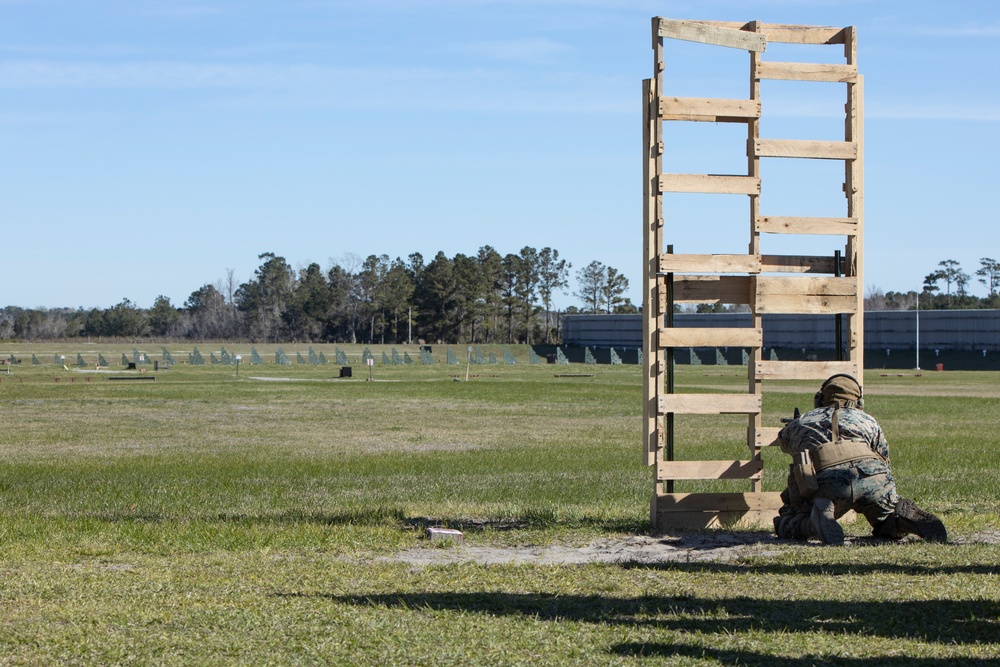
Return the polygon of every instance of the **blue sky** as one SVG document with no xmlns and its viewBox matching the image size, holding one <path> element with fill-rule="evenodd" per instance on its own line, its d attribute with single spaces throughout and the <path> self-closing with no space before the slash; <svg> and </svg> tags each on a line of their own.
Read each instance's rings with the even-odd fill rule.
<svg viewBox="0 0 1000 667">
<path fill-rule="evenodd" d="M 941 259 L 955 259 L 972 275 L 983 257 L 1000 258 L 996 197 L 1000 140 L 1000 3 L 989 1 L 764 0 L 677 2 L 590 0 L 282 0 L 0 0 L 0 218 L 5 235 L 0 306 L 108 308 L 126 298 L 145 308 L 161 293 L 180 306 L 193 291 L 232 272 L 239 283 L 252 277 L 260 253 L 273 252 L 297 268 L 375 254 L 472 254 L 488 243 L 502 253 L 551 246 L 578 269 L 595 259 L 625 272 L 637 302 L 641 277 L 641 80 L 652 75 L 649 17 L 858 26 L 860 71 L 865 75 L 866 205 L 865 285 L 888 291 L 916 290 Z M 668 203 L 667 237 L 677 252 L 744 252 L 748 238 L 745 197 L 711 206 L 681 197 Z M 668 91 L 681 95 L 746 96 L 746 55 L 727 49 L 678 43 L 668 51 Z M 844 87 L 796 89 L 766 83 L 764 137 L 822 138 L 834 128 Z M 745 168 L 745 129 L 687 124 L 688 132 L 668 134 L 668 171 L 726 173 Z M 841 176 L 824 166 L 766 165 L 764 175 L 785 184 L 761 198 L 764 214 L 837 214 L 844 197 L 828 192 Z M 839 237 L 815 237 L 808 242 L 825 255 L 844 245 Z M 769 49 L 765 58 L 798 60 L 793 46 L 788 54 Z M 782 252 L 781 240 L 767 241 L 764 252 Z M 562 307 L 580 302 L 567 293 L 556 301 Z M 972 292 L 985 293 L 973 275 Z"/>
</svg>

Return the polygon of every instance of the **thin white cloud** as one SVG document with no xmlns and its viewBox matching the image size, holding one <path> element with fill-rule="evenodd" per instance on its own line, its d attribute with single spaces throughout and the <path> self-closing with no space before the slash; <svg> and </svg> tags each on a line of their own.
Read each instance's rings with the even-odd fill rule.
<svg viewBox="0 0 1000 667">
<path fill-rule="evenodd" d="M 552 56 L 567 53 L 573 50 L 569 45 L 554 40 L 542 38 L 532 38 L 517 40 L 487 40 L 455 45 L 449 51 L 481 56 L 495 60 L 536 62 L 547 60 Z"/>
</svg>

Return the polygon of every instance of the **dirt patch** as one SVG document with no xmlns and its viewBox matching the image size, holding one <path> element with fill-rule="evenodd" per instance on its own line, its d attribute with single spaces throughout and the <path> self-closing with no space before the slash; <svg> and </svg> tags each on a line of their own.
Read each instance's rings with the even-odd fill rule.
<svg viewBox="0 0 1000 667">
<path fill-rule="evenodd" d="M 790 549 L 801 547 L 825 548 L 818 542 L 801 543 L 778 539 L 770 533 L 758 532 L 725 533 L 720 531 L 691 533 L 675 536 L 640 536 L 600 539 L 583 546 L 552 545 L 546 546 L 488 547 L 467 543 L 451 546 L 428 545 L 402 551 L 386 559 L 422 566 L 459 563 L 494 564 L 543 564 L 630 563 L 646 564 L 706 562 L 730 562 L 750 557 L 775 557 Z M 952 540 L 956 544 L 1000 544 L 1000 531 L 988 531 Z M 847 537 L 847 545 L 859 546 L 875 543 L 873 539 L 865 537 Z"/>
</svg>

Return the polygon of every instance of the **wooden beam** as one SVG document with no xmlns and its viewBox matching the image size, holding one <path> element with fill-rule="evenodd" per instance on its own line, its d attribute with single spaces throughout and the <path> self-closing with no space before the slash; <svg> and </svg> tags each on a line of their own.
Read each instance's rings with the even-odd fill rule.
<svg viewBox="0 0 1000 667">
<path fill-rule="evenodd" d="M 753 156 L 762 157 L 821 159 L 852 160 L 857 158 L 858 153 L 857 144 L 853 142 L 769 139 L 757 139 L 753 144 Z"/>
<path fill-rule="evenodd" d="M 718 327 L 706 328 L 684 327 L 672 327 L 659 329 L 659 347 L 762 347 L 762 328 L 728 328 Z"/>
<path fill-rule="evenodd" d="M 858 361 L 776 361 L 764 360 L 758 363 L 756 375 L 759 379 L 766 380 L 824 380 L 833 375 L 843 373 L 858 377 Z"/>
<path fill-rule="evenodd" d="M 763 233 L 786 234 L 852 235 L 858 233 L 858 220 L 853 218 L 805 217 L 774 216 L 765 216 L 760 218 L 756 230 Z"/>
<path fill-rule="evenodd" d="M 705 480 L 728 479 L 758 479 L 762 477 L 763 464 L 762 460 L 727 460 L 723 461 L 660 461 L 657 465 L 657 480 Z"/>
<path fill-rule="evenodd" d="M 852 277 L 829 277 L 763 276 L 756 277 L 756 292 L 758 297 L 772 295 L 813 296 L 848 296 L 853 297 L 857 294 L 858 288 L 857 281 Z"/>
<path fill-rule="evenodd" d="M 833 256 L 795 256 L 773 255 L 761 255 L 761 273 L 813 273 L 835 275 L 835 262 Z"/>
<path fill-rule="evenodd" d="M 856 65 L 836 64 L 774 62 L 761 62 L 757 68 L 756 75 L 759 80 L 784 80 L 830 82 L 844 82 L 851 83 L 856 82 L 858 74 Z"/>
<path fill-rule="evenodd" d="M 846 295 L 808 295 L 773 294 L 759 296 L 754 307 L 754 312 L 760 314 L 776 313 L 785 314 L 808 314 L 819 315 L 852 314 L 857 311 L 858 305 L 855 297 Z"/>
<path fill-rule="evenodd" d="M 755 436 L 756 445 L 758 448 L 767 447 L 775 447 L 779 446 L 778 437 L 781 427 L 762 427 L 756 431 Z"/>
<path fill-rule="evenodd" d="M 761 412 L 761 396 L 752 394 L 665 394 L 660 397 L 659 404 L 659 410 L 661 414 L 673 413 L 680 414 L 753 414 Z"/>
<path fill-rule="evenodd" d="M 676 254 L 670 253 L 659 255 L 659 273 L 699 273 L 703 274 L 716 273 L 760 273 L 762 263 L 757 255 L 737 254 Z"/>
<path fill-rule="evenodd" d="M 702 22 L 668 19 L 660 18 L 658 34 L 662 37 L 758 52 L 763 52 L 766 48 L 766 37 L 757 33 L 724 27 Z"/>
<path fill-rule="evenodd" d="M 822 26 L 812 26 L 777 24 L 769 24 L 763 23 L 760 30 L 766 37 L 768 42 L 782 43 L 819 45 L 828 44 L 843 44 L 845 40 L 845 28 L 841 28 Z"/>
<path fill-rule="evenodd" d="M 734 304 L 750 304 L 752 295 L 752 288 L 750 276 L 675 276 L 673 283 L 673 298 L 676 303 L 711 303 Z M 666 306 L 666 288 L 659 290 L 660 300 L 659 306 L 662 313 Z"/>
<path fill-rule="evenodd" d="M 661 97 L 659 101 L 659 114 L 662 120 L 678 121 L 725 122 L 746 122 L 751 119 L 759 118 L 761 114 L 761 106 L 759 101 L 736 99 Z"/>
<path fill-rule="evenodd" d="M 669 174 L 665 173 L 660 175 L 659 188 L 660 192 L 691 193 L 724 194 L 738 194 L 755 195 L 760 193 L 760 178 L 746 176 L 703 174 Z"/>
<path fill-rule="evenodd" d="M 686 493 L 658 494 L 656 498 L 658 511 L 663 512 L 686 511 L 737 511 L 771 509 L 778 510 L 783 504 L 779 492 L 763 492 L 759 493 Z"/>
</svg>

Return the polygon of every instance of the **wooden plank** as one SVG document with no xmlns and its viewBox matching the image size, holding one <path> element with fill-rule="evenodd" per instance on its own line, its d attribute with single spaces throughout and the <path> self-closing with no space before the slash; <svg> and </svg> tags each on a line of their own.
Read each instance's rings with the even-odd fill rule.
<svg viewBox="0 0 1000 667">
<path fill-rule="evenodd" d="M 822 296 L 847 296 L 854 297 L 859 289 L 856 280 L 852 277 L 830 277 L 767 276 L 762 275 L 755 278 L 757 297 L 771 295 Z"/>
<path fill-rule="evenodd" d="M 857 300 L 854 296 L 842 295 L 810 295 L 773 294 L 758 296 L 754 309 L 755 313 L 763 314 L 768 313 L 829 315 L 840 314 L 852 314 L 857 312 L 858 305 Z"/>
<path fill-rule="evenodd" d="M 711 303 L 734 304 L 750 304 L 752 296 L 751 276 L 675 276 L 673 283 L 673 298 L 676 303 Z M 661 313 L 666 308 L 666 288 L 659 289 Z"/>
<path fill-rule="evenodd" d="M 706 328 L 684 327 L 660 328 L 658 340 L 660 347 L 758 347 L 762 346 L 762 328 L 726 328 L 720 327 Z"/>
<path fill-rule="evenodd" d="M 659 188 L 660 192 L 691 193 L 760 195 L 760 178 L 746 176 L 703 174 L 669 174 L 665 173 L 660 175 Z"/>
<path fill-rule="evenodd" d="M 764 216 L 759 219 L 756 229 L 760 232 L 778 234 L 812 234 L 835 235 L 853 235 L 858 233 L 858 220 L 854 218 L 808 217 L 778 216 Z"/>
<path fill-rule="evenodd" d="M 856 81 L 858 76 L 856 65 L 838 64 L 772 62 L 761 62 L 756 71 L 757 78 L 761 80 L 784 80 L 830 82 L 845 82 L 852 83 Z"/>
<path fill-rule="evenodd" d="M 774 255 L 761 255 L 761 273 L 815 273 L 832 275 L 836 273 L 835 268 L 835 262 L 833 256 L 796 256 Z"/>
<path fill-rule="evenodd" d="M 677 121 L 724 122 L 746 122 L 751 119 L 758 119 L 761 114 L 761 106 L 759 101 L 737 99 L 661 97 L 659 101 L 659 114 L 662 120 Z"/>
<path fill-rule="evenodd" d="M 768 42 L 782 43 L 819 45 L 828 44 L 843 44 L 845 40 L 845 28 L 822 26 L 813 26 L 778 24 L 771 24 L 763 23 L 760 30 L 766 37 Z"/>
<path fill-rule="evenodd" d="M 762 478 L 763 464 L 762 460 L 728 460 L 724 461 L 660 461 L 657 466 L 657 480 L 705 480 L 728 479 L 758 479 Z"/>
<path fill-rule="evenodd" d="M 680 414 L 753 414 L 761 412 L 761 396 L 752 394 L 663 394 L 659 400 L 659 410 L 661 414 L 673 413 Z"/>
<path fill-rule="evenodd" d="M 656 494 L 657 512 L 694 511 L 739 511 L 772 509 L 777 510 L 783 505 L 778 492 L 744 493 L 686 493 Z"/>
<path fill-rule="evenodd" d="M 761 267 L 760 259 L 757 255 L 739 254 L 678 254 L 671 253 L 659 255 L 659 273 L 698 273 L 702 274 L 715 273 L 760 273 Z"/>
<path fill-rule="evenodd" d="M 757 364 L 756 377 L 763 380 L 824 380 L 833 375 L 843 373 L 858 377 L 858 361 L 777 361 L 763 360 Z"/>
<path fill-rule="evenodd" d="M 702 22 L 668 19 L 660 18 L 658 34 L 662 37 L 758 52 L 763 52 L 766 48 L 766 38 L 758 33 L 717 26 Z"/>
<path fill-rule="evenodd" d="M 756 445 L 758 448 L 767 447 L 775 447 L 779 446 L 778 435 L 782 427 L 761 427 L 756 431 L 755 436 Z"/>
<path fill-rule="evenodd" d="M 753 154 L 759 157 L 850 160 L 856 159 L 858 154 L 857 144 L 853 142 L 774 139 L 758 139 L 753 142 Z"/>
</svg>

